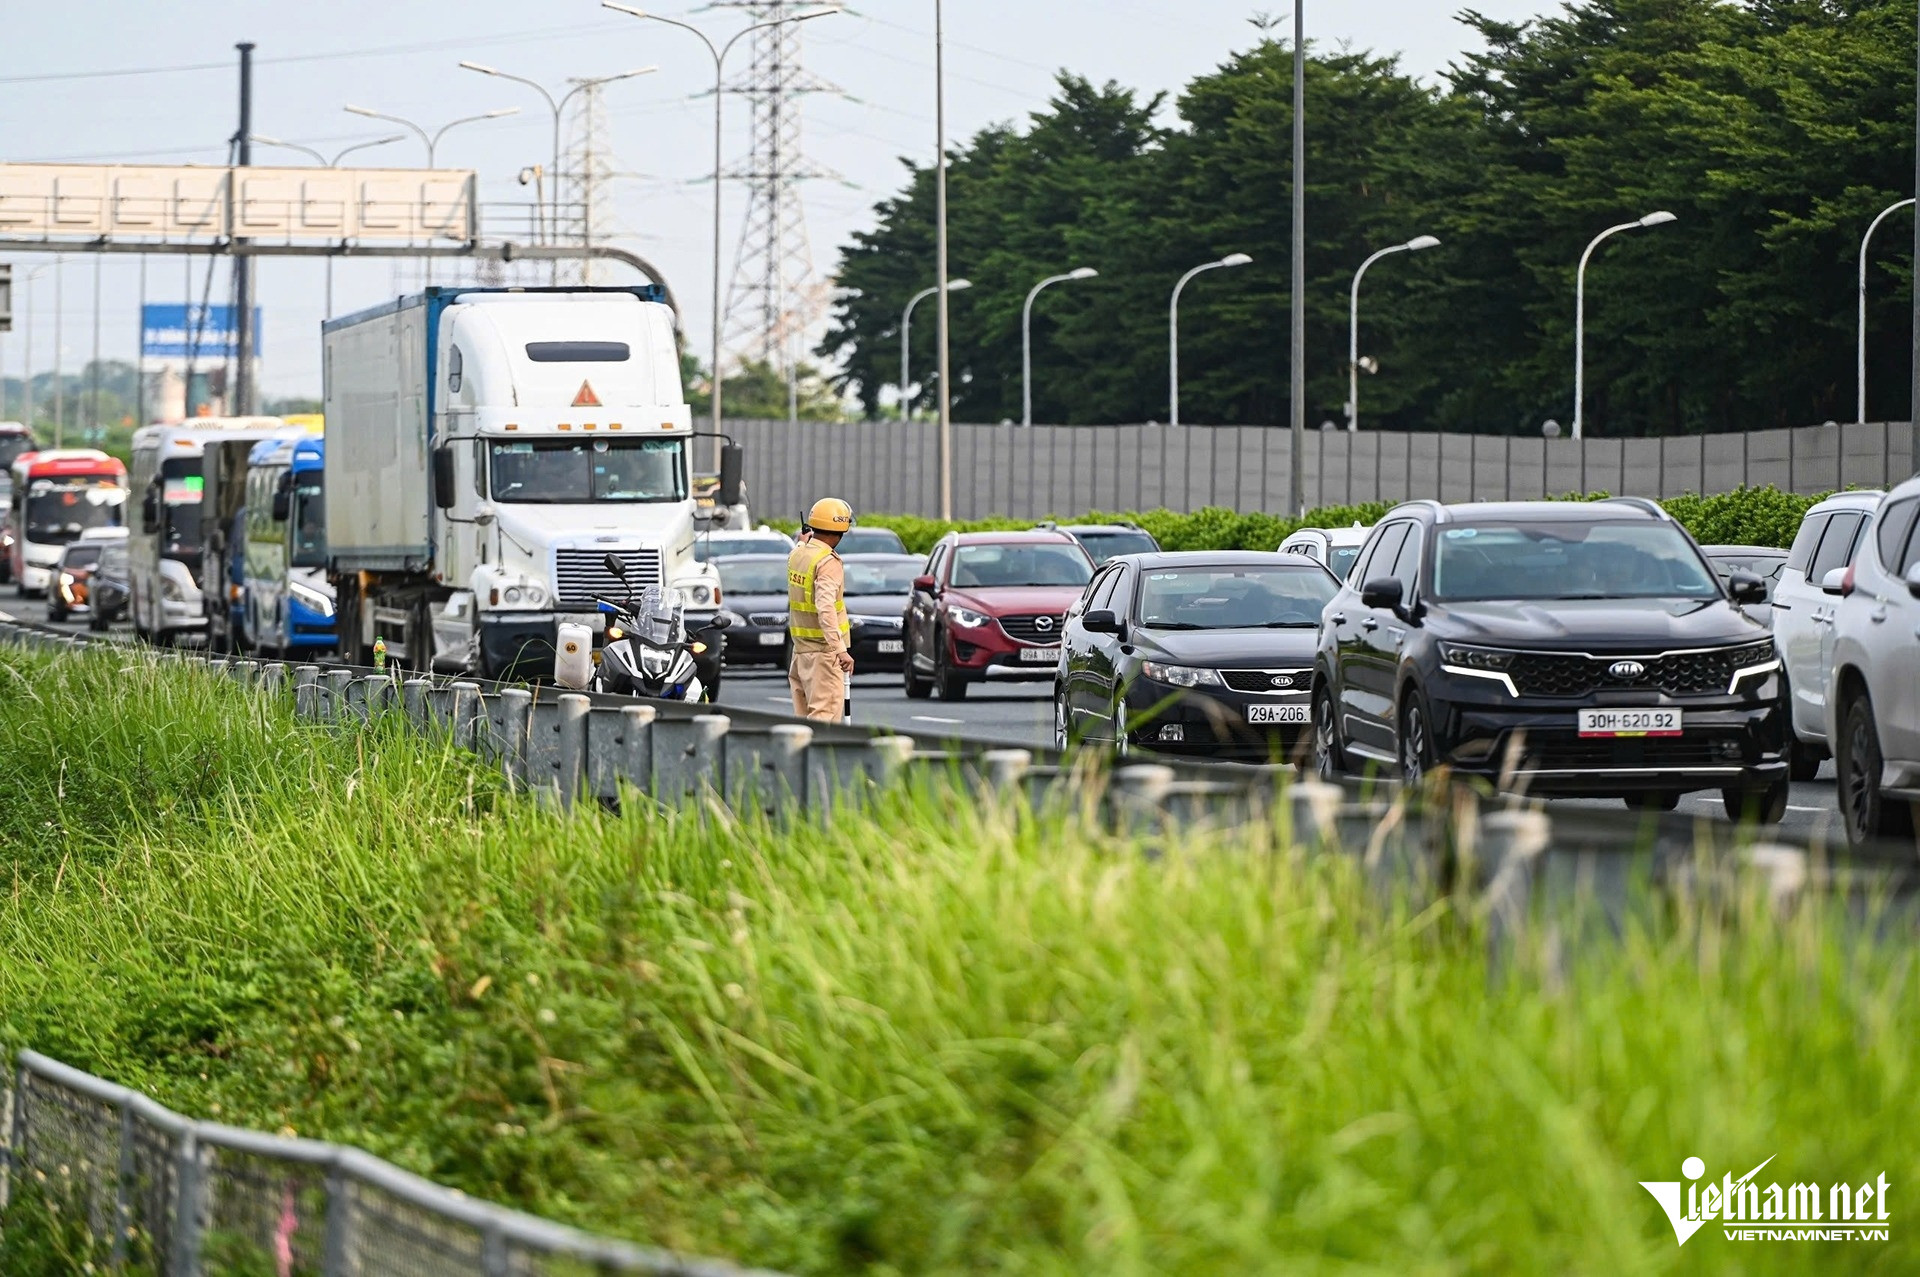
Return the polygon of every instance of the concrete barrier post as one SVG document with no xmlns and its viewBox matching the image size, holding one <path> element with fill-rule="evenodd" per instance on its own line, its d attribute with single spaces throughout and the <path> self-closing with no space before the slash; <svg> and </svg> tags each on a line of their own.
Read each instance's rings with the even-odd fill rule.
<svg viewBox="0 0 1920 1277">
<path fill-rule="evenodd" d="M 981 771 L 988 788 L 997 795 L 1007 796 L 1024 788 L 1024 783 L 1032 766 L 1033 757 L 1031 751 L 1020 749 L 995 749 L 985 751 L 980 758 Z"/>
<path fill-rule="evenodd" d="M 348 689 L 356 676 L 351 669 L 328 669 L 324 675 L 325 694 L 321 709 L 321 720 L 331 722 L 345 721 Z"/>
<path fill-rule="evenodd" d="M 752 806 L 772 817 L 784 808 L 807 805 L 807 751 L 815 732 L 807 724 L 776 724 L 762 728 L 743 729 L 735 725 L 726 738 L 727 803 L 740 811 Z"/>
<path fill-rule="evenodd" d="M 239 659 L 231 662 L 230 671 L 235 681 L 245 687 L 252 687 L 257 684 L 260 666 L 258 661 L 250 659 Z"/>
<path fill-rule="evenodd" d="M 1176 780 L 1174 768 L 1155 764 L 1137 764 L 1119 768 L 1115 771 L 1110 796 L 1116 821 L 1123 830 L 1137 832 L 1158 827 L 1165 814 L 1165 806 Z"/>
<path fill-rule="evenodd" d="M 428 698 L 433 686 L 429 678 L 410 678 L 405 681 L 402 687 L 403 702 L 406 719 L 412 728 L 423 733 L 429 732 L 433 726 Z"/>
<path fill-rule="evenodd" d="M 622 783 L 647 794 L 654 793 L 653 734 L 657 711 L 653 705 L 623 705 L 617 712 L 588 715 L 586 758 L 588 792 L 597 800 L 611 803 L 620 799 Z"/>
<path fill-rule="evenodd" d="M 1769 905 L 1776 914 L 1784 915 L 1796 908 L 1811 880 L 1807 853 L 1802 849 L 1780 844 L 1757 843 L 1746 849 L 1742 859 L 1743 868 L 1758 878 L 1766 893 Z"/>
<path fill-rule="evenodd" d="M 488 700 L 488 722 L 492 747 L 511 788 L 524 788 L 528 781 L 527 762 L 532 716 L 532 694 L 525 689 L 507 688 Z"/>
<path fill-rule="evenodd" d="M 276 699 L 283 695 L 287 684 L 289 668 L 284 662 L 269 662 L 262 665 L 258 685 L 265 694 Z"/>
<path fill-rule="evenodd" d="M 1285 791 L 1290 818 L 1289 834 L 1295 848 L 1312 849 L 1337 841 L 1338 834 L 1337 825 L 1340 809 L 1345 801 L 1345 792 L 1340 786 L 1319 781 L 1302 779 L 1289 785 Z"/>
<path fill-rule="evenodd" d="M 586 775 L 586 760 L 588 747 L 587 722 L 591 712 L 591 699 L 584 694 L 568 693 L 559 698 L 554 729 L 556 737 L 556 762 L 552 782 L 556 788 L 563 807 L 570 808 L 584 790 Z"/>
<path fill-rule="evenodd" d="M 1479 884 L 1483 886 L 1480 905 L 1487 920 L 1489 943 L 1500 946 L 1523 930 L 1529 909 L 1538 863 L 1551 838 L 1551 819 L 1542 811 L 1518 809 L 1493 812 L 1480 821 L 1477 855 Z"/>
<path fill-rule="evenodd" d="M 317 665 L 303 664 L 294 668 L 293 675 L 296 717 L 306 721 L 319 721 L 322 716 L 325 689 L 321 682 L 321 670 Z"/>
<path fill-rule="evenodd" d="M 450 688 L 450 719 L 455 746 L 475 752 L 480 752 L 483 744 L 482 738 L 487 722 L 486 710 L 479 684 L 471 681 L 457 681 Z"/>
<path fill-rule="evenodd" d="M 653 728 L 656 795 L 662 802 L 675 803 L 699 797 L 706 790 L 726 793 L 726 737 L 731 727 L 731 719 L 726 715 L 700 714 L 684 720 L 665 719 L 657 720 Z"/>
</svg>

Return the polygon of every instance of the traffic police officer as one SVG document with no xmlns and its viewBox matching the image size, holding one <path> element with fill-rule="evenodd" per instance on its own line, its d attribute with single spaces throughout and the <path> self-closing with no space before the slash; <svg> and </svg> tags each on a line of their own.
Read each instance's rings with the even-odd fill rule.
<svg viewBox="0 0 1920 1277">
<path fill-rule="evenodd" d="M 808 514 L 801 539 L 789 557 L 789 631 L 792 655 L 789 677 L 796 715 L 827 723 L 840 719 L 846 696 L 846 681 L 855 666 L 850 651 L 850 624 L 844 600 L 844 568 L 834 549 L 853 523 L 853 513 L 847 501 L 827 497 L 815 503 Z"/>
</svg>

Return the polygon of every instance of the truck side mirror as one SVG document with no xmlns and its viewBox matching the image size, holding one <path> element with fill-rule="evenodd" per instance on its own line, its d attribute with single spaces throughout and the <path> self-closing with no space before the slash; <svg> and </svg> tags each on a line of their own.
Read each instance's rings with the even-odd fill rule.
<svg viewBox="0 0 1920 1277">
<path fill-rule="evenodd" d="M 744 451 L 739 445 L 724 444 L 721 450 L 719 483 L 716 499 L 717 506 L 730 508 L 742 504 L 744 493 Z"/>
<path fill-rule="evenodd" d="M 441 446 L 434 451 L 431 464 L 434 501 L 437 508 L 443 510 L 452 508 L 455 503 L 454 455 L 449 447 Z"/>
<path fill-rule="evenodd" d="M 159 496 L 157 487 L 150 485 L 144 493 L 141 508 L 143 533 L 151 534 L 159 531 Z"/>
<path fill-rule="evenodd" d="M 616 554 L 610 553 L 605 556 L 603 563 L 607 571 L 617 579 L 624 581 L 627 574 L 627 567 L 623 559 Z"/>
</svg>

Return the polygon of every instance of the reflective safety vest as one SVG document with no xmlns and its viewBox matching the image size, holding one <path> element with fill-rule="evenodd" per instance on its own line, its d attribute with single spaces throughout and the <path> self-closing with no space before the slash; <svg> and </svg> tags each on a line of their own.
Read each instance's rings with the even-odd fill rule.
<svg viewBox="0 0 1920 1277">
<path fill-rule="evenodd" d="M 826 636 L 815 603 L 815 585 L 819 565 L 834 554 L 833 548 L 821 542 L 809 541 L 796 546 L 789 559 L 788 569 L 789 587 L 789 630 L 792 638 L 825 642 Z M 837 627 L 845 641 L 850 635 L 850 623 L 846 609 L 843 590 L 842 597 L 835 601 L 835 616 Z"/>
</svg>

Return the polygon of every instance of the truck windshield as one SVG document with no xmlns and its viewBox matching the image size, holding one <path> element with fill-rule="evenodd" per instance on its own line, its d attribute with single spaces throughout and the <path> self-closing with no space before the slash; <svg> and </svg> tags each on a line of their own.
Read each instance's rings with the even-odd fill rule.
<svg viewBox="0 0 1920 1277">
<path fill-rule="evenodd" d="M 655 438 L 646 440 L 496 441 L 489 446 L 492 498 L 501 502 L 557 504 L 683 502 L 688 496 L 683 440 Z"/>
<path fill-rule="evenodd" d="M 161 552 L 165 557 L 189 560 L 197 558 L 202 551 L 201 506 L 204 488 L 201 457 L 169 459 L 160 466 L 163 525 L 161 531 Z"/>
<path fill-rule="evenodd" d="M 25 504 L 25 534 L 28 541 L 39 544 L 63 544 L 76 540 L 85 529 L 119 525 L 126 497 L 125 489 L 112 480 L 78 478 L 74 479 L 35 479 L 29 486 Z"/>
<path fill-rule="evenodd" d="M 292 536 L 291 562 L 294 567 L 326 567 L 327 557 L 323 471 L 305 471 L 295 475 L 291 494 L 292 508 L 290 523 Z"/>
</svg>

